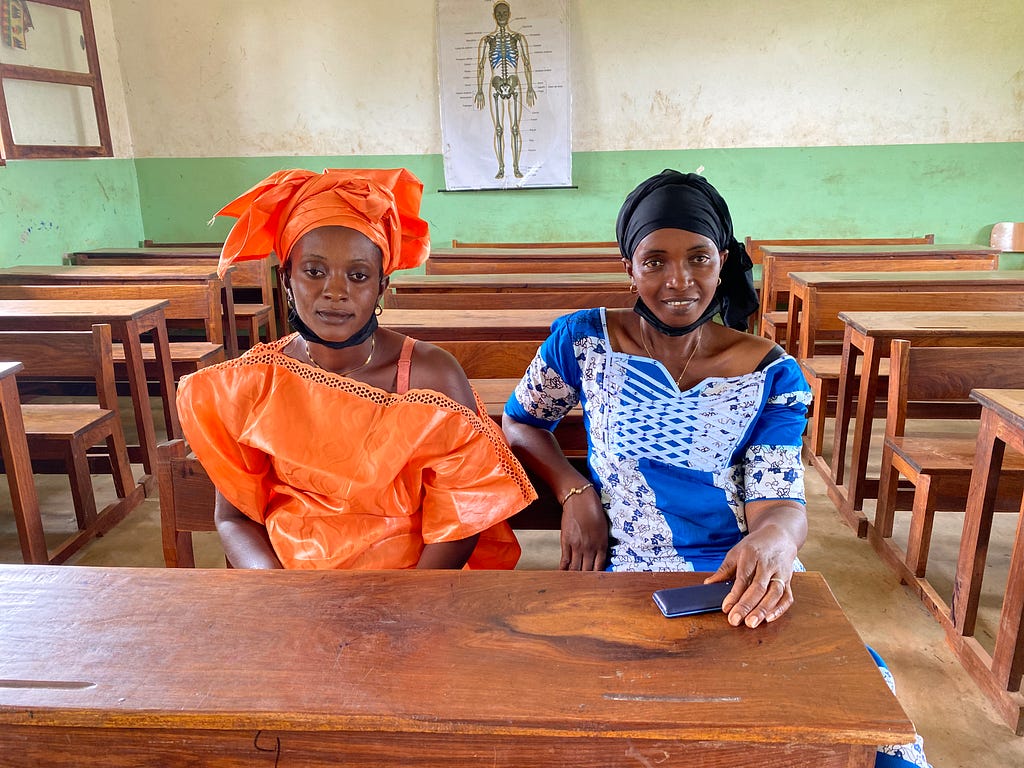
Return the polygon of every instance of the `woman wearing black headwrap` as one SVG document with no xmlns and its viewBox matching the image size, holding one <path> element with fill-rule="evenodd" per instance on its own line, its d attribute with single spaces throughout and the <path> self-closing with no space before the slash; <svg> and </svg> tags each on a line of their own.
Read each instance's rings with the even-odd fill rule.
<svg viewBox="0 0 1024 768">
<path fill-rule="evenodd" d="M 618 217 L 617 234 L 625 269 L 638 296 L 635 309 L 587 309 L 559 319 L 505 408 L 504 428 L 515 451 L 551 488 L 563 504 L 562 568 L 580 569 L 713 571 L 712 581 L 736 580 L 724 606 L 732 624 L 754 626 L 782 615 L 793 602 L 789 583 L 806 528 L 800 445 L 810 393 L 796 363 L 770 341 L 739 330 L 758 305 L 749 275 L 750 261 L 735 238 L 727 205 L 703 176 L 666 171 L 643 183 L 627 197 Z M 565 459 L 550 431 L 577 402 L 583 406 L 587 424 L 590 477 L 584 477 Z"/>
<path fill-rule="evenodd" d="M 617 221 L 617 240 L 638 301 L 633 309 L 587 309 L 559 318 L 506 406 L 502 425 L 515 453 L 549 486 L 562 504 L 562 569 L 709 571 L 708 582 L 735 581 L 722 606 L 731 625 L 753 627 L 779 618 L 794 603 L 790 582 L 807 529 L 800 447 L 811 394 L 796 362 L 770 341 L 745 332 L 747 318 L 757 307 L 749 258 L 735 238 L 726 202 L 703 177 L 668 170 L 643 182 L 624 202 Z M 582 406 L 587 433 L 589 478 L 568 463 L 550 431 L 577 404 Z M 876 766 L 928 766 L 918 743 L 880 748 Z"/>
</svg>

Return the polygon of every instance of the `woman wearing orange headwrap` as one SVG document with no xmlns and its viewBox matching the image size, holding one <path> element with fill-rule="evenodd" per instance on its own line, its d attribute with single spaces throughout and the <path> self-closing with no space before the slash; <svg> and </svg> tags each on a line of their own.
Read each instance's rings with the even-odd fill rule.
<svg viewBox="0 0 1024 768">
<path fill-rule="evenodd" d="M 535 498 L 531 484 L 483 409 L 458 363 L 445 351 L 377 326 L 376 311 L 393 270 L 421 265 L 429 253 L 428 226 L 417 216 L 423 187 L 410 172 L 403 170 L 289 170 L 273 174 L 217 213 L 238 218 L 222 250 L 221 270 L 236 261 L 263 258 L 273 250 L 281 261 L 295 334 L 253 348 L 243 356 L 184 377 L 177 395 L 184 434 L 217 488 L 216 520 L 228 560 L 237 568 L 388 568 L 513 567 L 519 556 L 519 545 L 505 520 Z"/>
</svg>

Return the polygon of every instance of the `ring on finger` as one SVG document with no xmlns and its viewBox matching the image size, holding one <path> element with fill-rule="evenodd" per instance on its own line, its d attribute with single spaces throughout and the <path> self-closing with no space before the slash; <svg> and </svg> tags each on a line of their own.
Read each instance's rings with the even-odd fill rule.
<svg viewBox="0 0 1024 768">
<path fill-rule="evenodd" d="M 782 585 L 783 589 L 785 589 L 787 585 L 787 583 L 784 579 L 776 577 L 770 579 L 770 583 L 772 582 L 776 582 Z"/>
</svg>

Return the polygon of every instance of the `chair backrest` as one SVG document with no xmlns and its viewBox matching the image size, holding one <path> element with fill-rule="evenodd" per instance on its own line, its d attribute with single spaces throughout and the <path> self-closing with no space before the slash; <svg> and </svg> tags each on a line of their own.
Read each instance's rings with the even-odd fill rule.
<svg viewBox="0 0 1024 768">
<path fill-rule="evenodd" d="M 432 343 L 454 355 L 469 379 L 489 379 L 520 378 L 534 358 L 540 345 L 539 341 L 440 341 Z"/>
<path fill-rule="evenodd" d="M 102 408 L 116 411 L 118 407 L 112 351 L 111 327 L 106 324 L 95 324 L 90 331 L 0 331 L 0 358 L 20 360 L 25 368 L 18 376 L 20 381 L 41 380 L 77 379 L 91 378 L 95 382 L 99 404 Z"/>
<path fill-rule="evenodd" d="M 31 461 L 29 454 L 16 376 L 23 369 L 20 362 L 1 362 L 0 367 L 0 455 L 2 456 L 24 563 L 47 564 L 49 559 Z"/>
<path fill-rule="evenodd" d="M 128 300 L 133 299 L 168 300 L 169 304 L 165 310 L 165 317 L 169 320 L 183 320 L 203 322 L 207 341 L 217 344 L 225 344 L 225 338 L 220 290 L 216 283 L 120 283 L 116 284 L 60 285 L 0 285 L 0 299 Z"/>
<path fill-rule="evenodd" d="M 973 388 L 1006 388 L 1019 387 L 1024 378 L 1024 349 L 1017 347 L 972 347 L 912 346 L 908 340 L 896 339 L 891 344 L 886 430 L 888 436 L 901 436 L 905 434 L 909 404 L 916 402 L 947 402 L 961 404 L 964 408 L 948 411 L 948 418 L 962 419 L 968 411 L 976 417 L 981 408 L 968 397 Z M 943 411 L 929 408 L 928 418 L 943 418 Z"/>
<path fill-rule="evenodd" d="M 214 508 L 216 495 L 215 487 L 196 457 L 190 453 L 183 439 L 174 439 L 157 445 L 157 474 L 161 515 L 161 534 L 165 562 L 168 567 L 196 567 L 191 532 L 215 530 Z"/>
<path fill-rule="evenodd" d="M 990 237 L 990 246 L 1004 252 L 1024 252 L 1024 222 L 1001 222 L 994 225 Z"/>
<path fill-rule="evenodd" d="M 929 234 L 922 236 L 897 237 L 879 238 L 828 238 L 786 239 L 753 239 L 748 235 L 745 240 L 746 249 L 755 265 L 763 262 L 762 246 L 864 245 L 930 244 L 934 244 L 934 234 Z"/>
<path fill-rule="evenodd" d="M 462 292 L 406 293 L 389 290 L 385 292 L 383 302 L 384 308 L 413 309 L 562 309 L 568 310 L 599 307 L 631 307 L 636 301 L 635 295 L 624 289 L 619 291 L 562 291 L 558 292 L 516 291 L 499 292 L 483 291 Z"/>
</svg>

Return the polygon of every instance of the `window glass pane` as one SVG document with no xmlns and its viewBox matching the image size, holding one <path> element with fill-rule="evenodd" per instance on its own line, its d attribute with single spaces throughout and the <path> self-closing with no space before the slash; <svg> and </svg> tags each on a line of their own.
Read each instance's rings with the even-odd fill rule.
<svg viewBox="0 0 1024 768">
<path fill-rule="evenodd" d="M 98 146 L 100 142 L 92 91 L 88 87 L 32 81 L 9 79 L 3 81 L 14 142 L 21 145 L 86 146 Z"/>
<path fill-rule="evenodd" d="M 0 40 L 0 63 L 14 64 L 82 73 L 89 71 L 84 41 L 81 14 L 76 11 L 28 1 L 27 6 L 31 23 L 20 35 L 15 35 L 14 45 L 9 45 L 7 40 Z M 20 6 L 16 2 L 12 7 Z M 18 47 L 23 42 L 24 48 Z"/>
</svg>

